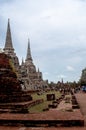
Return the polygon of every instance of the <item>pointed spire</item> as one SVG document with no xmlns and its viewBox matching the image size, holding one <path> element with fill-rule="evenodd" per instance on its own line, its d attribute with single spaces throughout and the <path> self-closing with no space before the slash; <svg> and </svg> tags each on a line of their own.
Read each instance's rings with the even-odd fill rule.
<svg viewBox="0 0 86 130">
<path fill-rule="evenodd" d="M 14 50 L 13 47 L 11 35 L 10 22 L 9 18 L 8 21 L 7 29 L 6 38 L 4 51 L 5 50 L 8 48 L 8 49 L 11 48 L 9 49 Z"/>
<path fill-rule="evenodd" d="M 38 74 L 40 72 L 38 67 Z"/>
<path fill-rule="evenodd" d="M 24 65 L 24 61 L 22 56 L 22 61 L 21 65 Z"/>
<path fill-rule="evenodd" d="M 28 37 L 28 44 L 27 53 L 26 60 L 28 60 L 32 61 L 31 53 L 30 46 L 30 41 Z"/>
<path fill-rule="evenodd" d="M 63 77 L 61 83 L 63 84 Z"/>
</svg>

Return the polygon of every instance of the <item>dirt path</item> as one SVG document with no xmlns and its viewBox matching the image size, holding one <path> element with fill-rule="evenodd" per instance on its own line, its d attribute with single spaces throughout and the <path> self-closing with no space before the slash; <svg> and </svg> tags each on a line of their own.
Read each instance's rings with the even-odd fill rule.
<svg viewBox="0 0 86 130">
<path fill-rule="evenodd" d="M 83 114 L 85 121 L 85 127 L 86 125 L 86 93 L 79 93 L 74 95 L 76 96 L 76 97 L 80 107 L 81 113 Z"/>
</svg>

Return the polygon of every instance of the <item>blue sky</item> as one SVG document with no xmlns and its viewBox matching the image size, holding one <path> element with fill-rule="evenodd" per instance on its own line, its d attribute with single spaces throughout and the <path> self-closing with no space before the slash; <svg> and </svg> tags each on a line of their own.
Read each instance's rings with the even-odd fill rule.
<svg viewBox="0 0 86 130">
<path fill-rule="evenodd" d="M 26 56 L 26 52 L 27 48 L 28 38 L 30 39 L 32 58 L 33 56 L 33 61 L 37 68 L 39 67 L 40 71 L 44 72 L 43 73 L 43 78 L 53 82 L 61 81 L 62 77 L 64 81 L 64 82 L 69 81 L 78 81 L 80 78 L 82 70 L 86 67 L 86 0 L 7 0 L 0 0 L 0 48 L 4 48 L 5 39 L 6 35 L 7 25 L 8 18 L 10 18 L 10 21 L 12 36 L 13 45 L 16 53 L 19 58 L 19 59 L 21 63 L 22 56 L 25 60 Z"/>
</svg>

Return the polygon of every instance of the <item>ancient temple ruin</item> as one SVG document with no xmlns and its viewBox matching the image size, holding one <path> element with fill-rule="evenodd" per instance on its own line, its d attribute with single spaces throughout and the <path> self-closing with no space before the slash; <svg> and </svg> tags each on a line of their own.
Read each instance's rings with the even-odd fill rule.
<svg viewBox="0 0 86 130">
<path fill-rule="evenodd" d="M 0 112 L 12 112 L 10 113 L 15 112 L 28 112 L 28 102 L 32 100 L 32 98 L 29 94 L 28 91 L 23 91 L 21 85 L 21 84 L 17 78 L 17 77 L 14 67 L 12 65 L 12 61 L 11 57 L 3 53 L 0 53 Z"/>
<path fill-rule="evenodd" d="M 41 73 L 38 68 L 38 70 L 36 70 L 36 66 L 34 65 L 33 60 L 31 54 L 30 44 L 30 40 L 28 40 L 27 54 L 26 57 L 25 61 L 22 60 L 22 64 L 20 66 L 19 61 L 18 57 L 17 57 L 13 47 L 11 32 L 10 24 L 10 20 L 8 19 L 7 31 L 6 35 L 6 39 L 4 49 L 3 49 L 5 54 L 6 54 L 11 57 L 13 65 L 15 69 L 18 79 L 20 79 L 24 84 L 24 88 L 28 90 L 33 89 L 40 89 L 46 86 L 47 86 L 47 82 L 43 80 L 42 71 Z"/>
</svg>

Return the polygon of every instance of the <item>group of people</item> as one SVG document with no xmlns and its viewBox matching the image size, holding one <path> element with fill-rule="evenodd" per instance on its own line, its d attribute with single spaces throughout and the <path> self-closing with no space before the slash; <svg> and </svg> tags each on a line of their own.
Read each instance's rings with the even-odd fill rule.
<svg viewBox="0 0 86 130">
<path fill-rule="evenodd" d="M 83 92 L 86 92 L 86 86 L 84 84 L 81 89 Z"/>
</svg>

